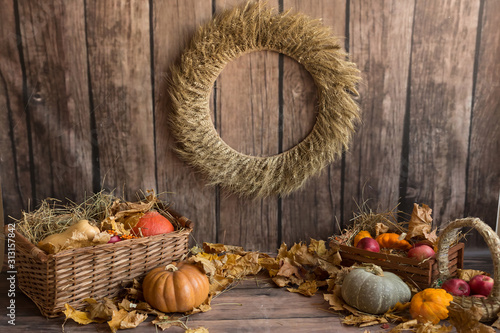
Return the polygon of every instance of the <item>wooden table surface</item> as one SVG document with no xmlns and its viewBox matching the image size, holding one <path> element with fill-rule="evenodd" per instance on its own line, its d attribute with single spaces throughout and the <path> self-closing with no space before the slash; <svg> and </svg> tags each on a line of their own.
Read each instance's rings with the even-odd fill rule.
<svg viewBox="0 0 500 333">
<path fill-rule="evenodd" d="M 189 328 L 205 327 L 211 332 L 271 332 L 275 333 L 284 332 L 288 333 L 297 332 L 366 332 L 388 332 L 389 330 L 377 325 L 365 328 L 342 326 L 340 316 L 329 311 L 327 303 L 323 301 L 321 292 L 312 297 L 307 297 L 276 287 L 269 278 L 263 275 L 249 277 L 230 290 L 223 293 L 212 301 L 212 310 L 207 312 L 190 316 L 187 323 Z M 0 301 L 0 332 L 63 332 L 64 317 L 52 319 L 47 319 L 41 316 L 34 303 L 21 292 L 17 292 L 15 297 L 16 311 L 16 326 L 9 325 L 5 313 L 9 300 L 6 294 L 8 287 L 7 274 L 0 273 L 0 290 L 2 291 Z M 110 332 L 106 323 L 81 326 L 70 320 L 64 326 L 64 332 Z M 491 261 L 488 253 L 479 253 L 474 257 L 466 257 L 464 264 L 465 268 L 472 268 L 492 270 Z M 136 333 L 149 332 L 156 332 L 155 328 L 150 322 L 154 316 L 150 316 L 147 322 L 141 323 L 136 329 L 123 331 Z M 164 331 L 175 333 L 185 331 L 180 328 L 174 327 Z"/>
</svg>

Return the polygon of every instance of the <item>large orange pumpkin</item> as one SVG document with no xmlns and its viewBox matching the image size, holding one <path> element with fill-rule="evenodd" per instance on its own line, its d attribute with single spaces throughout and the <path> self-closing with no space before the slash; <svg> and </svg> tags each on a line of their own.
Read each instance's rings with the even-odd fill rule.
<svg viewBox="0 0 500 333">
<path fill-rule="evenodd" d="M 442 289 L 427 288 L 413 296 L 410 305 L 410 313 L 414 319 L 416 319 L 420 322 L 429 322 L 436 324 L 440 322 L 440 320 L 448 318 L 448 307 L 453 299 L 453 296 Z"/>
<path fill-rule="evenodd" d="M 403 239 L 399 239 L 400 235 L 399 235 L 395 233 L 384 233 L 379 235 L 376 239 L 379 244 L 381 248 L 390 248 L 394 249 L 407 250 L 411 248 L 411 244 L 407 241 Z"/>
<path fill-rule="evenodd" d="M 155 268 L 147 274 L 143 282 L 143 292 L 145 300 L 153 307 L 163 312 L 184 312 L 189 311 L 200 305 L 207 299 L 209 291 L 209 282 L 207 276 L 199 270 L 196 266 L 182 262 L 169 264 L 165 267 Z"/>
</svg>

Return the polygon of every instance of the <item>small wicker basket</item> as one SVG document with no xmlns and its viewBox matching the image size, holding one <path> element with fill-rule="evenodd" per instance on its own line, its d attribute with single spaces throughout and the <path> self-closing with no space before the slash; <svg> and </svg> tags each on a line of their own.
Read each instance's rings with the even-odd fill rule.
<svg viewBox="0 0 500 333">
<path fill-rule="evenodd" d="M 181 227 L 171 233 L 127 240 L 114 243 L 62 251 L 55 254 L 48 254 L 30 242 L 19 232 L 15 231 L 16 257 L 16 265 L 18 285 L 21 291 L 27 295 L 37 306 L 43 315 L 48 318 L 58 317 L 65 309 L 65 302 L 78 310 L 87 304 L 83 299 L 90 298 L 115 297 L 125 283 L 140 278 L 152 269 L 180 259 L 187 253 L 189 236 L 193 229 L 194 223 L 187 218 L 170 209 L 166 209 L 177 221 Z M 4 226 L 6 234 L 8 226 Z"/>
<path fill-rule="evenodd" d="M 500 239 L 496 233 L 486 224 L 478 218 L 472 218 L 470 217 L 456 220 L 450 223 L 441 233 L 438 244 L 437 260 L 438 264 L 439 276 L 436 282 L 446 280 L 451 277 L 448 267 L 448 258 L 447 254 L 450 246 L 455 237 L 456 232 L 463 227 L 470 227 L 475 228 L 484 239 L 487 244 L 492 255 L 495 281 L 493 289 L 489 297 L 486 298 L 455 296 L 453 302 L 462 307 L 468 309 L 474 306 L 479 307 L 483 309 L 483 315 L 480 321 L 488 322 L 496 319 L 500 310 Z"/>
</svg>

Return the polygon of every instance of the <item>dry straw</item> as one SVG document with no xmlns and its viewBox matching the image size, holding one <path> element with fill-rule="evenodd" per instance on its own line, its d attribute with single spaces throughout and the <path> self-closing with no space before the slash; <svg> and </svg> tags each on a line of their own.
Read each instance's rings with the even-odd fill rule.
<svg viewBox="0 0 500 333">
<path fill-rule="evenodd" d="M 359 117 L 358 105 L 352 99 L 353 95 L 357 96 L 356 84 L 359 80 L 359 72 L 354 64 L 346 60 L 346 55 L 329 28 L 323 25 L 320 20 L 314 20 L 300 13 L 276 13 L 261 3 L 249 3 L 243 6 L 223 12 L 197 31 L 181 58 L 180 63 L 172 69 L 170 92 L 172 106 L 171 129 L 177 144 L 177 151 L 183 159 L 206 175 L 211 185 L 220 185 L 243 196 L 262 197 L 273 195 L 285 195 L 301 187 L 304 182 L 337 158 L 347 146 L 354 131 L 355 122 Z M 318 102 L 316 123 L 307 137 L 294 147 L 280 154 L 267 157 L 245 155 L 228 146 L 217 133 L 210 116 L 209 99 L 215 81 L 227 63 L 247 53 L 268 50 L 287 55 L 299 62 L 312 76 L 317 88 Z"/>
</svg>

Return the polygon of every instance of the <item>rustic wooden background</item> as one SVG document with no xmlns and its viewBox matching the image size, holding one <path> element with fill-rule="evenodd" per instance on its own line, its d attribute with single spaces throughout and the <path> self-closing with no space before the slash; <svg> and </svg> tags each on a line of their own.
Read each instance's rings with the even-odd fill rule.
<svg viewBox="0 0 500 333">
<path fill-rule="evenodd" d="M 0 0 L 0 176 L 6 215 L 17 217 L 45 197 L 66 198 L 79 202 L 86 195 L 104 188 L 133 199 L 137 190 L 154 189 L 176 208 L 196 222 L 195 238 L 200 242 L 207 241 L 241 245 L 249 249 L 274 251 L 282 241 L 290 243 L 312 237 L 324 239 L 348 225 L 358 204 L 367 199 L 372 210 L 400 209 L 409 213 L 414 202 L 425 203 L 432 207 L 437 224 L 468 215 L 478 216 L 494 227 L 500 186 L 500 31 L 496 22 L 500 14 L 500 2 L 495 0 L 386 0 L 270 0 L 268 5 L 279 10 L 301 11 L 315 18 L 321 18 L 343 41 L 345 48 L 363 73 L 359 102 L 363 112 L 363 120 L 348 152 L 290 197 L 256 200 L 241 199 L 220 189 L 207 187 L 202 177 L 179 160 L 171 149 L 173 142 L 167 127 L 165 87 L 169 66 L 176 61 L 195 29 L 221 10 L 245 1 L 207 0 L 164 0 L 134 1 L 58 0 L 47 2 L 31 0 Z M 310 75 L 291 59 L 271 52 L 257 52 L 242 57 L 227 66 L 215 84 L 212 104 L 214 123 L 223 140 L 242 153 L 266 156 L 288 149 L 302 140 L 314 125 L 315 88 Z M 469 245 L 484 246 L 478 236 L 469 237 Z"/>
</svg>

